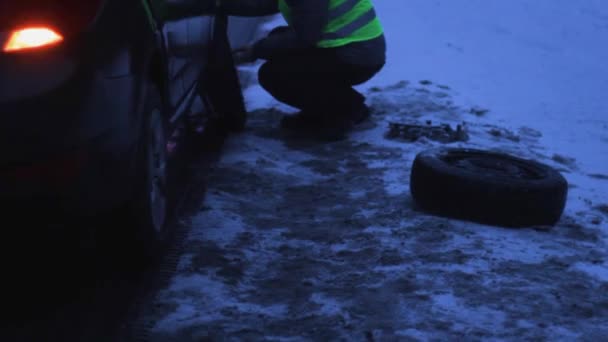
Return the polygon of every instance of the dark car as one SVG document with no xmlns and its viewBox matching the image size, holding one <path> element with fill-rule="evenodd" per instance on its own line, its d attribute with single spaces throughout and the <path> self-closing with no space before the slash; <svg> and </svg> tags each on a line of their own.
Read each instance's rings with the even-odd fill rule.
<svg viewBox="0 0 608 342">
<path fill-rule="evenodd" d="M 153 244 L 160 238 L 167 216 L 168 199 L 166 185 L 172 150 L 168 140 L 183 122 L 197 96 L 206 106 L 205 115 L 219 118 L 228 129 L 241 130 L 245 123 L 245 108 L 227 37 L 227 17 L 219 15 L 208 15 L 177 23 L 159 23 L 146 0 L 1 0 L 0 5 L 0 186 L 0 198 L 5 214 L 24 212 L 29 216 L 89 217 L 124 209 L 133 220 L 122 222 L 146 244 Z"/>
</svg>

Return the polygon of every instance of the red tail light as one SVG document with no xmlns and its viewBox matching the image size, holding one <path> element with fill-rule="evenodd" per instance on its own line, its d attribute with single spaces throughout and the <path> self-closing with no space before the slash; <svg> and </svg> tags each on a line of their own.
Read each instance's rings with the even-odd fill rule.
<svg viewBox="0 0 608 342">
<path fill-rule="evenodd" d="M 9 37 L 3 48 L 3 52 L 12 52 L 38 48 L 59 44 L 63 40 L 63 36 L 53 29 L 46 27 L 27 27 L 12 31 L 9 35 Z"/>
<path fill-rule="evenodd" d="M 73 37 L 77 36 L 90 27 L 107 0 L 0 0 L 0 54 L 28 51 L 63 43 L 71 42 Z"/>
</svg>

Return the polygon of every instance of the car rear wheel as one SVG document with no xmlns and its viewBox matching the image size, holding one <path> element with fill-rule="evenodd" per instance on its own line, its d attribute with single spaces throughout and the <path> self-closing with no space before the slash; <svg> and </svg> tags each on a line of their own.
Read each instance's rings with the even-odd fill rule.
<svg viewBox="0 0 608 342">
<path fill-rule="evenodd" d="M 166 120 L 162 113 L 162 108 L 159 91 L 152 86 L 147 95 L 144 125 L 140 145 L 136 178 L 136 186 L 133 200 L 129 210 L 132 221 L 134 235 L 132 243 L 140 256 L 148 260 L 157 256 L 162 245 L 166 233 L 165 229 L 168 213 L 168 200 L 167 177 L 168 166 L 167 149 L 167 125 Z"/>
<path fill-rule="evenodd" d="M 213 39 L 211 46 L 208 65 L 205 74 L 206 76 L 201 85 L 201 95 L 210 111 L 216 115 L 219 119 L 220 124 L 229 131 L 234 132 L 239 132 L 244 130 L 247 120 L 247 112 L 238 73 L 234 61 L 227 33 L 228 23 L 228 18 L 224 15 L 217 15 L 214 28 Z"/>
<path fill-rule="evenodd" d="M 412 169 L 410 183 L 411 193 L 417 204 L 427 211 L 441 215 L 501 226 L 514 227 L 545 225 L 553 225 L 560 219 L 565 206 L 568 189 L 567 181 L 559 172 L 544 164 L 500 153 L 470 149 L 448 148 L 440 148 L 421 152 L 415 159 Z"/>
</svg>

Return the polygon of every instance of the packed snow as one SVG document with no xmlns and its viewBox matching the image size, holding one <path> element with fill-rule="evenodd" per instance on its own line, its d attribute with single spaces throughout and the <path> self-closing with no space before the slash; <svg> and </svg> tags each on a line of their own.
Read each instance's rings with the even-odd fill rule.
<svg viewBox="0 0 608 342">
<path fill-rule="evenodd" d="M 295 110 L 277 102 L 254 83 L 245 92 L 251 114 L 246 132 L 228 138 L 222 157 L 208 178 L 208 194 L 200 213 L 191 218 L 191 230 L 184 254 L 170 285 L 157 295 L 151 335 L 152 341 L 249 340 L 288 341 L 315 340 L 469 340 L 492 339 L 519 340 L 603 340 L 608 334 L 608 101 L 603 100 L 608 87 L 608 2 L 601 0 L 484 1 L 480 0 L 375 0 L 377 8 L 386 30 L 389 44 L 388 64 L 383 72 L 360 89 L 366 93 L 373 113 L 371 122 L 354 131 L 346 142 L 326 143 L 289 139 L 277 129 L 279 118 Z M 389 122 L 413 121 L 457 125 L 465 123 L 470 140 L 449 145 L 495 149 L 546 163 L 560 170 L 570 183 L 568 204 L 561 221 L 554 227 L 508 229 L 431 216 L 415 210 L 409 192 L 409 172 L 416 153 L 442 144 L 426 138 L 412 143 L 386 137 Z"/>
</svg>

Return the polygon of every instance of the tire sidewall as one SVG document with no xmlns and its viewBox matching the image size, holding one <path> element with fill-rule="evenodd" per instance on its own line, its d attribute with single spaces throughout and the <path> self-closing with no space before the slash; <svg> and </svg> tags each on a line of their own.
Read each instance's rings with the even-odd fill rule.
<svg viewBox="0 0 608 342">
<path fill-rule="evenodd" d="M 432 213 L 501 226 L 518 227 L 537 225 L 554 225 L 559 219 L 564 210 L 567 194 L 567 182 L 560 173 L 544 164 L 500 153 L 468 149 L 453 149 L 439 148 L 419 153 L 413 164 L 410 180 L 410 191 L 419 206 Z M 460 153 L 473 153 L 491 156 L 521 163 L 542 173 L 542 177 L 535 179 L 520 179 L 501 176 L 492 173 L 484 174 L 460 168 L 446 163 L 441 157 L 453 151 Z"/>
<path fill-rule="evenodd" d="M 533 160 L 525 159 L 502 153 L 466 148 L 438 148 L 421 152 L 416 158 L 418 163 L 423 163 L 426 167 L 431 168 L 447 177 L 451 177 L 459 179 L 468 183 L 475 183 L 481 186 L 490 186 L 494 187 L 503 185 L 512 188 L 526 188 L 530 189 L 539 188 L 544 188 L 548 186 L 553 186 L 557 183 L 565 183 L 566 181 L 561 174 L 554 169 L 546 165 Z M 490 173 L 485 174 L 453 166 L 442 160 L 442 157 L 453 152 L 469 154 L 476 154 L 490 156 L 503 159 L 508 162 L 515 162 L 526 165 L 543 175 L 537 179 L 525 179 L 506 177 L 500 177 L 494 174 Z"/>
<path fill-rule="evenodd" d="M 136 185 L 130 212 L 134 229 L 133 241 L 134 247 L 140 253 L 142 258 L 147 259 L 153 258 L 158 252 L 166 234 L 166 226 L 168 214 L 168 200 L 166 188 L 164 192 L 164 205 L 162 213 L 158 213 L 158 207 L 154 205 L 152 197 L 153 185 L 156 176 L 150 159 L 155 154 L 153 141 L 155 134 L 161 141 L 157 143 L 165 147 L 160 158 L 164 158 L 164 179 L 166 187 L 167 174 L 167 154 L 166 150 L 167 128 L 167 123 L 162 111 L 161 95 L 155 86 L 148 86 L 143 116 L 143 125 L 140 138 L 137 167 L 138 172 L 135 177 Z M 160 222 L 155 216 L 161 214 Z"/>
</svg>

